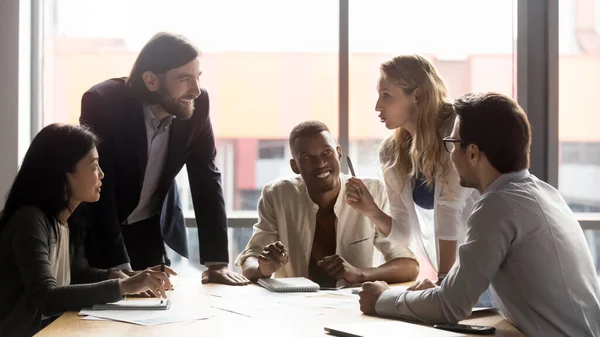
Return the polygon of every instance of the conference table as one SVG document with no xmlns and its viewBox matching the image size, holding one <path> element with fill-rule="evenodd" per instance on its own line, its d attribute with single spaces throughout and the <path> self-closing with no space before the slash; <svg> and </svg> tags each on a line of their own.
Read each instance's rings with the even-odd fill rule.
<svg viewBox="0 0 600 337">
<path fill-rule="evenodd" d="M 175 288 L 168 295 L 173 306 L 189 308 L 203 312 L 212 317 L 207 319 L 146 326 L 112 321 L 102 321 L 86 320 L 76 312 L 67 312 L 41 331 L 36 336 L 45 337 L 97 336 L 102 337 L 136 337 L 171 336 L 175 337 L 202 336 L 330 336 L 323 328 L 332 324 L 389 322 L 394 321 L 361 314 L 359 309 L 358 296 L 348 293 L 340 306 L 335 305 L 331 306 L 327 300 L 341 298 L 331 291 L 315 294 L 305 298 L 296 293 L 290 296 L 291 303 L 274 303 L 285 294 L 271 293 L 257 285 L 236 287 L 213 284 L 202 284 L 199 278 L 185 278 L 174 280 Z M 524 336 L 500 315 L 494 312 L 478 312 L 460 323 L 465 324 L 492 326 L 496 328 L 495 336 Z M 408 331 L 397 331 L 397 336 L 416 336 Z M 401 284 L 397 286 L 407 286 L 411 284 Z"/>
</svg>

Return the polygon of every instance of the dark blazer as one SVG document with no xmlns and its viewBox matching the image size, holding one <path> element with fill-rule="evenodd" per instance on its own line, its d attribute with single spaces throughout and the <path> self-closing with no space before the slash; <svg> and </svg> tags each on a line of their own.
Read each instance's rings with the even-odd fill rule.
<svg viewBox="0 0 600 337">
<path fill-rule="evenodd" d="M 28 206 L 20 209 L 12 216 L 0 234 L 0 269 L 3 275 L 0 290 L 0 335 L 5 337 L 18 336 L 31 336 L 40 330 L 42 314 L 50 318 L 69 310 L 74 310 L 95 305 L 121 300 L 118 280 L 108 280 L 108 271 L 90 268 L 81 252 L 75 254 L 75 248 L 70 246 L 71 264 L 71 285 L 58 287 L 50 265 L 50 249 L 57 241 L 50 219 L 38 208 Z"/>
<path fill-rule="evenodd" d="M 109 268 L 129 261 L 121 230 L 121 225 L 138 204 L 143 182 L 147 160 L 147 139 L 142 103 L 127 86 L 124 78 L 114 78 L 95 85 L 83 95 L 80 123 L 89 126 L 101 139 L 99 147 L 100 165 L 105 174 L 101 195 L 99 202 L 87 205 L 84 212 L 89 228 L 86 245 L 86 252 L 90 265 L 102 268 Z M 187 255 L 186 239 L 185 223 L 174 183 L 174 179 L 185 163 L 187 169 L 198 230 L 201 262 L 228 262 L 227 220 L 221 184 L 221 175 L 215 164 L 216 151 L 213 131 L 209 116 L 209 98 L 206 90 L 201 90 L 201 95 L 195 100 L 193 116 L 189 120 L 174 119 L 170 127 L 166 162 L 156 192 L 163 203 L 161 222 L 163 238 L 169 246 L 183 255 Z"/>
</svg>

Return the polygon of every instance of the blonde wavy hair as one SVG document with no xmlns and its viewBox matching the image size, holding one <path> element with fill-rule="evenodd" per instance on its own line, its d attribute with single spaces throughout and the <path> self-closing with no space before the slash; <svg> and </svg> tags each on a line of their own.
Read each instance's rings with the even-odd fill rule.
<svg viewBox="0 0 600 337">
<path fill-rule="evenodd" d="M 426 59 L 418 55 L 401 55 L 383 63 L 380 68 L 382 78 L 402 88 L 407 95 L 412 95 L 418 88 L 418 101 L 416 107 L 416 132 L 413 138 L 406 129 L 401 127 L 393 131 L 392 135 L 383 141 L 380 147 L 379 155 L 384 174 L 393 169 L 403 183 L 407 178 L 415 179 L 418 171 L 422 172 L 427 186 L 431 188 L 434 184 L 435 177 L 440 174 L 444 176 L 448 174 L 450 169 L 449 158 L 442 142 L 442 138 L 450 134 L 454 123 L 455 115 L 445 84 L 434 65 Z M 448 187 L 445 178 L 441 183 L 444 190 Z"/>
</svg>

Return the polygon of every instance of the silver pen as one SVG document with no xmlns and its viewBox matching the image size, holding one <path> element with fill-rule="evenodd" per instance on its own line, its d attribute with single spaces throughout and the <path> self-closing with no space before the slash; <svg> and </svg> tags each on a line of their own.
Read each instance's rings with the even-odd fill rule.
<svg viewBox="0 0 600 337">
<path fill-rule="evenodd" d="M 351 160 L 349 156 L 346 156 L 347 160 L 348 166 L 352 176 L 355 177 L 356 177 L 356 176 L 353 165 L 352 164 Z"/>
</svg>

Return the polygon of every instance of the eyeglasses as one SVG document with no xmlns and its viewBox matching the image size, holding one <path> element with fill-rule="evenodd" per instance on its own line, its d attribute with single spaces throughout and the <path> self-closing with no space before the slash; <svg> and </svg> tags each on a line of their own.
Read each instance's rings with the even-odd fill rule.
<svg viewBox="0 0 600 337">
<path fill-rule="evenodd" d="M 455 145 L 455 143 L 462 145 L 464 144 L 462 140 L 456 139 L 449 137 L 445 137 L 447 138 L 443 138 L 443 140 L 444 146 L 446 151 L 450 153 L 454 149 Z"/>
</svg>

